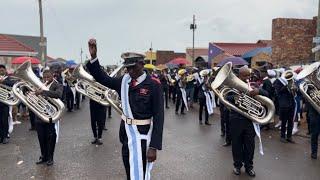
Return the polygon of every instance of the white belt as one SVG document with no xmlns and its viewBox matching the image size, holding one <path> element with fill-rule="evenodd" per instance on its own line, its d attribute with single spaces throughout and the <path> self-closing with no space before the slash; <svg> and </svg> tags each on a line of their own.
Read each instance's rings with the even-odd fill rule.
<svg viewBox="0 0 320 180">
<path fill-rule="evenodd" d="M 151 124 L 151 119 L 145 119 L 141 120 L 137 119 L 132 119 L 127 117 L 123 114 L 122 113 L 121 117 L 124 122 L 129 125 L 147 125 Z"/>
</svg>

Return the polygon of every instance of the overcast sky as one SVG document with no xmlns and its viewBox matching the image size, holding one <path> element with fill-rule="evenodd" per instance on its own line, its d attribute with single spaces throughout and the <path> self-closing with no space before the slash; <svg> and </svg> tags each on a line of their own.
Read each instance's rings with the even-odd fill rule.
<svg viewBox="0 0 320 180">
<path fill-rule="evenodd" d="M 44 29 L 45 35 L 48 39 L 48 55 L 56 58 L 61 57 L 80 61 L 80 49 L 83 48 L 84 53 L 83 57 L 88 54 L 87 41 L 90 37 L 96 37 L 98 45 L 98 55 L 103 64 L 114 64 L 120 61 L 121 52 L 130 51 L 144 52 L 149 49 L 152 41 L 154 50 L 173 50 L 179 52 L 185 52 L 186 47 L 192 47 L 192 31 L 188 28 L 195 13 L 197 26 L 195 43 L 195 47 L 208 47 L 208 42 L 255 42 L 260 39 L 271 39 L 271 33 L 272 19 L 278 17 L 301 18 L 309 19 L 317 15 L 318 0 L 156 0 L 43 0 L 44 16 Z M 38 0 L 0 0 L 0 33 L 28 35 L 40 35 L 39 25 Z"/>
</svg>

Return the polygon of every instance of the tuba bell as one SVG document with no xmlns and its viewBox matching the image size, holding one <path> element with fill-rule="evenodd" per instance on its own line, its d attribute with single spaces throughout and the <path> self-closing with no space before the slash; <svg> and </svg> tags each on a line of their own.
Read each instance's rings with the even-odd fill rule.
<svg viewBox="0 0 320 180">
<path fill-rule="evenodd" d="M 0 102 L 1 102 L 9 106 L 13 106 L 17 105 L 20 101 L 13 93 L 12 91 L 12 87 L 7 86 L 3 84 L 0 84 Z M 2 79 L 3 80 L 7 78 L 7 76 L 2 76 L 4 77 L 0 77 L 0 79 Z"/>
<path fill-rule="evenodd" d="M 30 61 L 26 61 L 26 62 L 19 66 L 14 73 L 14 76 L 23 80 L 15 84 L 12 88 L 12 90 L 16 97 L 20 99 L 23 104 L 24 104 L 33 112 L 43 121 L 47 123 L 52 122 L 54 123 L 59 120 L 63 112 L 65 107 L 63 103 L 60 99 L 50 98 L 46 98 L 41 95 L 37 96 L 33 93 L 38 89 L 44 90 L 46 91 L 50 89 L 43 84 L 40 80 L 33 72 L 32 70 Z"/>
<path fill-rule="evenodd" d="M 320 112 L 320 72 L 319 70 L 320 62 L 316 62 L 306 67 L 297 75 L 297 79 L 300 80 L 305 80 L 299 85 L 299 89 L 303 96 L 312 106 L 319 114 Z"/>
<path fill-rule="evenodd" d="M 77 83 L 75 85 L 76 91 L 101 104 L 102 105 L 107 106 L 111 105 L 119 114 L 122 114 L 121 102 L 120 102 L 118 93 L 114 90 L 110 89 L 95 81 L 95 80 L 92 75 L 91 75 L 87 72 L 85 70 L 82 64 L 80 64 L 74 69 L 73 74 L 73 76 L 78 79 Z M 124 66 L 119 66 L 118 68 L 113 71 L 110 75 L 110 77 L 116 77 L 119 72 L 120 74 L 123 67 Z"/>
<path fill-rule="evenodd" d="M 265 124 L 269 122 L 273 117 L 275 112 L 275 108 L 273 102 L 268 98 L 264 96 L 259 95 L 252 97 L 246 94 L 250 89 L 248 85 L 237 77 L 232 73 L 232 64 L 231 62 L 224 65 L 220 70 L 216 76 L 215 80 L 211 84 L 212 89 L 219 98 L 223 104 L 224 104 L 229 108 L 237 112 L 251 120 L 257 123 L 261 124 Z M 230 93 L 235 94 L 235 103 L 229 102 L 226 97 Z"/>
</svg>

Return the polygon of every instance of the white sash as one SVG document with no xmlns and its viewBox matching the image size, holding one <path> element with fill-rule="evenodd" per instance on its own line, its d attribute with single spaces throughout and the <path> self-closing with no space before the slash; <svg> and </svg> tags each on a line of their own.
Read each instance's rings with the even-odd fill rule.
<svg viewBox="0 0 320 180">
<path fill-rule="evenodd" d="M 56 143 L 58 143 L 59 137 L 59 128 L 60 130 L 59 120 L 55 123 L 53 124 L 55 124 L 56 138 Z M 48 85 L 47 84 L 47 88 L 50 89 L 51 85 L 52 85 L 53 81 Z M 56 80 L 56 79 L 53 80 L 57 83 L 58 83 Z"/>
<path fill-rule="evenodd" d="M 141 140 L 147 140 L 147 151 L 149 148 L 153 126 L 151 122 L 149 131 L 147 135 L 144 135 L 140 134 L 137 128 L 137 125 L 129 125 L 125 122 L 125 128 L 128 139 L 129 156 L 130 172 L 130 179 L 133 180 L 150 180 L 151 178 L 150 176 L 153 165 L 153 163 L 151 163 L 147 162 L 146 167 L 146 173 L 144 176 L 143 171 L 143 165 L 141 145 Z M 121 102 L 123 110 L 124 115 L 129 118 L 134 119 L 131 109 L 129 101 L 129 83 L 131 82 L 131 78 L 129 74 L 125 74 L 123 77 L 121 87 Z"/>
<path fill-rule="evenodd" d="M 184 88 L 180 88 L 180 89 L 182 96 L 183 102 L 185 106 L 187 111 L 189 111 L 188 106 L 187 99 L 186 90 Z"/>
<path fill-rule="evenodd" d="M 261 155 L 264 155 L 263 147 L 262 142 L 260 130 L 260 128 L 259 124 L 258 124 L 254 122 L 252 122 L 255 132 L 258 137 L 259 141 L 259 151 Z M 252 89 L 249 82 L 247 83 L 248 85 L 249 91 L 253 90 Z"/>
<path fill-rule="evenodd" d="M 11 134 L 13 130 L 13 126 L 14 128 L 13 124 L 13 120 L 12 111 L 13 107 L 11 106 L 9 106 L 9 111 L 8 122 L 9 126 L 8 133 L 10 133 Z"/>
</svg>

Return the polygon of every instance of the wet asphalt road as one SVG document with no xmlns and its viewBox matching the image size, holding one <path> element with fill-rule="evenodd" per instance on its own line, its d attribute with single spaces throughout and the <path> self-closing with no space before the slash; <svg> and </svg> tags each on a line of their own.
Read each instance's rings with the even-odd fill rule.
<svg viewBox="0 0 320 180">
<path fill-rule="evenodd" d="M 113 112 L 113 117 L 107 120 L 108 131 L 104 131 L 103 138 L 103 145 L 98 147 L 91 145 L 92 135 L 90 126 L 88 101 L 85 101 L 80 110 L 70 113 L 66 113 L 60 127 L 60 137 L 56 149 L 54 166 L 50 167 L 43 165 L 34 165 L 40 154 L 36 131 L 29 131 L 29 121 L 23 121 L 21 125 L 16 125 L 9 144 L 0 146 L 0 180 L 24 179 L 43 179 L 47 180 L 74 179 L 125 179 L 125 172 L 122 164 L 121 153 L 121 146 L 118 140 L 119 116 Z M 232 175 L 232 160 L 231 147 L 223 147 L 224 140 L 220 136 L 220 124 L 218 112 L 210 118 L 212 126 L 198 125 L 197 106 L 185 115 L 175 115 L 173 106 L 170 102 L 170 109 L 165 111 L 165 122 L 163 151 L 158 152 L 158 159 L 152 172 L 153 179 L 165 180 L 169 179 L 212 180 L 251 179 L 245 174 L 243 168 L 241 176 Z M 293 137 L 297 144 L 284 144 L 279 142 L 279 133 L 275 131 L 264 131 L 262 135 L 265 155 L 261 157 L 258 153 L 257 143 L 254 164 L 257 175 L 256 180 L 320 180 L 320 160 L 310 160 L 310 140 L 302 137 Z"/>
</svg>

